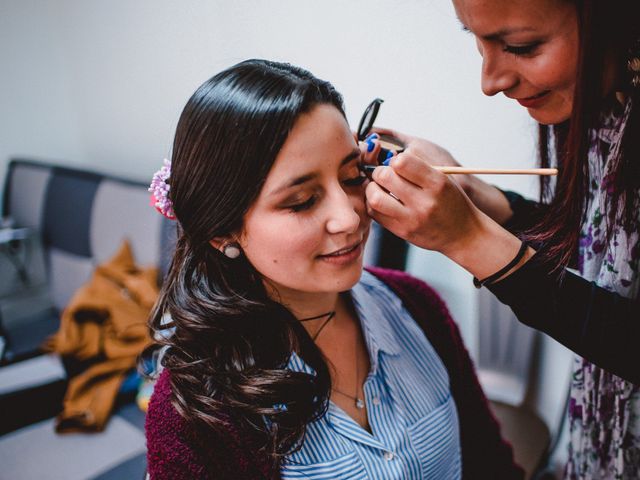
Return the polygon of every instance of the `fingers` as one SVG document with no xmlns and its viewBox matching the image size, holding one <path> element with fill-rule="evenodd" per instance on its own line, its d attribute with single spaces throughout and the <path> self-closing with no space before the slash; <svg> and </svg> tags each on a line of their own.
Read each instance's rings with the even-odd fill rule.
<svg viewBox="0 0 640 480">
<path fill-rule="evenodd" d="M 407 239 L 412 236 L 421 229 L 421 222 L 429 217 L 432 206 L 437 203 L 443 198 L 449 182 L 445 175 L 430 167 L 427 162 L 412 154 L 402 153 L 392 159 L 390 166 L 381 166 L 375 169 L 372 176 L 373 182 L 368 184 L 365 191 L 368 214 L 379 223 L 397 235 Z"/>
<path fill-rule="evenodd" d="M 372 179 L 385 189 L 395 194 L 401 199 L 410 199 L 420 194 L 421 190 L 426 189 L 437 192 L 441 190 L 447 181 L 446 176 L 434 169 L 424 160 L 408 152 L 404 152 L 392 158 L 388 167 L 384 167 L 378 168 L 373 172 Z"/>
<path fill-rule="evenodd" d="M 369 208 L 381 214 L 396 218 L 406 214 L 405 206 L 409 207 L 424 196 L 423 186 L 425 182 L 422 176 L 423 172 L 427 179 L 432 172 L 439 176 L 443 176 L 429 167 L 421 168 L 422 161 L 415 157 L 400 154 L 392 159 L 391 166 L 381 166 L 375 169 L 372 176 L 372 182 L 367 186 L 366 193 L 367 203 Z M 426 182 L 429 187 L 433 189 L 434 180 Z M 401 169 L 395 168 L 398 161 Z"/>
<path fill-rule="evenodd" d="M 372 127 L 372 131 L 381 135 L 386 135 L 397 138 L 405 144 L 409 143 L 412 139 L 412 137 L 403 133 L 392 129 L 381 127 Z"/>
<path fill-rule="evenodd" d="M 358 143 L 359 148 L 361 152 L 361 158 L 363 163 L 369 165 L 377 165 L 378 163 L 377 159 L 381 148 L 378 134 L 372 133 L 374 134 L 369 135 L 365 140 Z"/>
<path fill-rule="evenodd" d="M 432 188 L 437 184 L 445 181 L 445 176 L 430 166 L 428 162 L 415 154 L 408 152 L 403 152 L 391 160 L 390 165 L 395 173 L 408 182 L 421 188 L 426 187 Z"/>
<path fill-rule="evenodd" d="M 419 228 L 419 223 L 416 218 L 415 206 L 406 206 L 391 193 L 386 191 L 373 181 L 367 185 L 366 191 L 367 205 L 367 212 L 370 217 L 384 227 L 396 235 L 410 241 L 413 239 L 413 231 Z"/>
<path fill-rule="evenodd" d="M 400 223 L 397 218 L 385 215 L 381 213 L 374 210 L 369 211 L 369 217 L 382 226 L 401 238 L 403 234 L 401 221 Z"/>
<path fill-rule="evenodd" d="M 367 210 L 369 215 L 375 218 L 379 216 L 384 216 L 388 221 L 395 222 L 404 215 L 404 204 L 395 196 L 375 182 L 370 182 L 366 187 L 365 192 L 367 203 Z"/>
</svg>

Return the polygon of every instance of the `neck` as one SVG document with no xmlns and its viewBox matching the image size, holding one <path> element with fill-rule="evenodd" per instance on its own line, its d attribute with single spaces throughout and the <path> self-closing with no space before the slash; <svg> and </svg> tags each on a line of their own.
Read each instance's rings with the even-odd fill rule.
<svg viewBox="0 0 640 480">
<path fill-rule="evenodd" d="M 266 285 L 270 297 L 285 306 L 296 318 L 301 319 L 312 317 L 337 310 L 341 295 L 337 292 L 304 292 L 289 290 L 282 288 L 276 288 L 272 286 Z"/>
<path fill-rule="evenodd" d="M 335 294 L 326 295 L 310 296 L 305 295 L 303 298 L 289 299 L 283 299 L 282 303 L 299 319 L 312 317 L 317 315 L 336 310 L 339 302 L 339 294 L 335 293 Z"/>
</svg>

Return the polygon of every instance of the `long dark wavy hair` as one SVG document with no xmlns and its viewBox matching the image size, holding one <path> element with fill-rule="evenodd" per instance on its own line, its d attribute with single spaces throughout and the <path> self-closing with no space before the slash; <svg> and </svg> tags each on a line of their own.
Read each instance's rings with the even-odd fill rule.
<svg viewBox="0 0 640 480">
<path fill-rule="evenodd" d="M 278 153 L 299 116 L 319 104 L 332 104 L 344 115 L 342 96 L 329 83 L 318 79 L 306 70 L 286 64 L 262 60 L 246 60 L 216 75 L 200 86 L 186 104 L 178 123 L 173 146 L 170 197 L 179 225 L 179 236 L 174 256 L 150 322 L 158 347 L 163 346 L 162 364 L 170 373 L 174 406 L 185 419 L 203 432 L 214 432 L 224 435 L 229 422 L 258 440 L 254 448 L 271 458 L 273 468 L 277 468 L 282 456 L 300 447 L 307 424 L 326 412 L 331 385 L 329 369 L 321 353 L 299 322 L 284 306 L 269 298 L 258 273 L 243 255 L 235 259 L 228 258 L 210 244 L 210 240 L 240 232 L 244 216 L 257 197 Z M 316 376 L 286 369 L 291 352 L 296 352 L 315 370 Z"/>
<path fill-rule="evenodd" d="M 605 217 L 607 237 L 611 236 L 614 226 L 621 223 L 628 232 L 637 227 L 637 214 L 639 206 L 638 192 L 640 188 L 640 88 L 631 86 L 630 75 L 626 68 L 631 49 L 640 47 L 640 0 L 572 0 L 577 10 L 579 33 L 579 52 L 577 78 L 571 118 L 562 124 L 551 126 L 539 125 L 539 148 L 542 167 L 558 164 L 560 172 L 555 184 L 547 177 L 541 177 L 541 201 L 550 205 L 543 220 L 531 233 L 531 237 L 546 244 L 546 258 L 562 266 L 569 264 L 576 253 L 579 242 L 581 225 L 587 205 L 590 178 L 588 165 L 589 129 L 597 128 L 603 111 L 614 92 L 603 93 L 607 86 L 603 72 L 610 71 L 612 61 L 617 84 L 609 86 L 623 93 L 632 100 L 632 110 L 623 135 L 619 157 L 615 159 L 616 165 Z"/>
</svg>

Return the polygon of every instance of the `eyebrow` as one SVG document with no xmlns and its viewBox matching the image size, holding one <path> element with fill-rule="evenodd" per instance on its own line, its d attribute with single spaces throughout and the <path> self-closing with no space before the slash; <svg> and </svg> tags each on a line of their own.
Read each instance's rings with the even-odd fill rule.
<svg viewBox="0 0 640 480">
<path fill-rule="evenodd" d="M 317 173 L 310 173 L 302 176 L 297 177 L 286 184 L 278 188 L 271 192 L 271 194 L 276 194 L 282 191 L 290 188 L 296 186 L 303 184 L 317 177 Z M 358 148 L 354 148 L 354 149 L 342 159 L 340 163 L 340 168 L 346 164 L 347 164 L 360 156 L 360 151 Z"/>
<path fill-rule="evenodd" d="M 519 27 L 517 28 L 507 28 L 501 29 L 495 32 L 490 34 L 482 35 L 480 37 L 487 40 L 497 40 L 516 33 L 521 33 L 526 32 L 535 31 L 535 29 L 528 27 Z M 461 23 L 462 30 L 469 33 L 473 33 L 467 26 Z"/>
</svg>

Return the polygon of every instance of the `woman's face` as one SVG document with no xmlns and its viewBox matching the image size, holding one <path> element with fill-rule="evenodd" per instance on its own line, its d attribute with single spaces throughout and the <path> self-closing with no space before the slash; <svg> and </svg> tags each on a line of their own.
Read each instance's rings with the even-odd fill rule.
<svg viewBox="0 0 640 480">
<path fill-rule="evenodd" d="M 336 293 L 350 289 L 361 277 L 364 245 L 369 232 L 370 220 L 366 214 L 364 191 L 366 180 L 359 171 L 360 154 L 357 145 L 345 119 L 335 107 L 328 105 L 318 105 L 297 120 L 268 175 L 256 201 L 245 216 L 240 242 L 243 252 L 251 263 L 263 276 L 267 285 L 274 287 L 281 298 L 288 299 L 300 293 Z"/>
<path fill-rule="evenodd" d="M 577 70 L 578 38 L 577 16 L 574 2 L 567 0 L 453 0 L 457 14 L 464 27 L 475 36 L 479 52 L 483 56 L 482 77 L 482 89 L 485 94 L 491 96 L 501 92 L 520 103 L 537 122 L 544 124 L 556 124 L 567 120 L 571 115 Z"/>
</svg>

